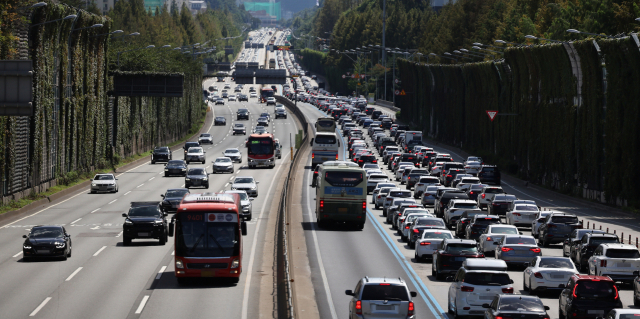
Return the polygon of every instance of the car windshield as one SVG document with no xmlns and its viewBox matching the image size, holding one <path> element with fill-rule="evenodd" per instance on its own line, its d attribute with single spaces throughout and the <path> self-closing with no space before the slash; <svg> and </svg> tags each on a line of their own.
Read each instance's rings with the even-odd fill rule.
<svg viewBox="0 0 640 319">
<path fill-rule="evenodd" d="M 536 206 L 522 205 L 517 205 L 515 209 L 515 210 L 520 211 L 538 211 L 538 208 Z"/>
<path fill-rule="evenodd" d="M 183 197 L 184 195 L 190 193 L 186 190 L 168 190 L 165 195 L 165 199 L 166 198 Z"/>
<path fill-rule="evenodd" d="M 581 280 L 583 281 L 578 281 L 577 286 L 574 291 L 578 299 L 607 300 L 603 297 L 610 297 L 615 294 L 613 282 L 607 281 L 599 281 Z"/>
<path fill-rule="evenodd" d="M 434 239 L 450 239 L 454 237 L 448 232 L 424 232 L 423 235 L 423 239 L 433 238 Z"/>
<path fill-rule="evenodd" d="M 235 128 L 244 128 L 244 124 L 235 124 Z"/>
<path fill-rule="evenodd" d="M 566 258 L 541 258 L 541 259 L 538 266 L 540 268 L 554 268 L 573 269 L 575 268 L 573 264 L 570 259 Z"/>
<path fill-rule="evenodd" d="M 509 275 L 506 273 L 482 272 L 468 272 L 464 278 L 464 282 L 473 285 L 496 286 L 500 286 L 509 285 L 511 282 Z"/>
<path fill-rule="evenodd" d="M 248 200 L 248 194 L 247 196 L 246 192 L 236 192 L 238 193 L 235 193 L 239 195 L 241 200 Z"/>
<path fill-rule="evenodd" d="M 496 218 L 493 218 L 487 217 L 485 218 L 477 218 L 474 223 L 474 225 L 487 225 L 500 223 L 500 220 Z"/>
<path fill-rule="evenodd" d="M 500 188 L 486 188 L 484 192 L 488 194 L 495 193 L 504 193 L 504 191 Z"/>
<path fill-rule="evenodd" d="M 191 153 L 201 153 L 203 152 L 202 148 L 193 148 L 193 147 L 189 149 L 188 152 Z"/>
<path fill-rule="evenodd" d="M 411 192 L 409 191 L 392 191 L 390 194 L 391 197 L 400 197 L 404 198 L 411 197 Z"/>
<path fill-rule="evenodd" d="M 96 175 L 94 179 L 95 180 L 114 180 L 114 179 L 113 175 Z"/>
<path fill-rule="evenodd" d="M 456 203 L 454 206 L 454 208 L 469 209 L 473 209 L 477 208 L 477 204 L 471 203 Z"/>
<path fill-rule="evenodd" d="M 523 298 L 510 296 L 501 298 L 498 307 L 498 311 L 515 311 L 538 312 L 545 312 L 544 306 L 540 299 L 536 298 L 531 298 L 525 297 Z"/>
<path fill-rule="evenodd" d="M 640 258 L 640 254 L 638 250 L 636 249 L 608 249 L 606 252 L 606 257 L 615 258 L 620 258 L 633 259 Z"/>
<path fill-rule="evenodd" d="M 505 244 L 508 245 L 537 245 L 535 240 L 534 238 L 524 237 L 507 237 L 505 240 Z"/>
<path fill-rule="evenodd" d="M 232 154 L 239 153 L 239 150 L 235 149 L 229 149 L 225 150 L 225 153 L 230 153 Z"/>
<path fill-rule="evenodd" d="M 158 210 L 158 206 L 140 206 L 136 207 L 132 207 L 129 211 L 128 216 L 131 217 L 147 217 L 160 216 L 161 214 Z"/>
<path fill-rule="evenodd" d="M 361 298 L 361 300 L 379 300 L 402 301 L 408 301 L 409 299 L 406 287 L 404 286 L 388 284 L 370 284 L 364 286 Z"/>
<path fill-rule="evenodd" d="M 169 149 L 166 147 L 158 147 L 154 149 L 156 152 L 169 152 Z"/>
<path fill-rule="evenodd" d="M 492 227 L 491 229 L 491 233 L 494 234 L 518 234 L 518 230 L 514 227 Z"/>
<path fill-rule="evenodd" d="M 619 243 L 619 242 L 618 238 L 614 237 L 592 237 L 590 242 L 589 245 L 592 246 L 597 246 L 604 243 Z"/>
<path fill-rule="evenodd" d="M 208 134 L 201 134 L 200 137 L 209 137 L 212 135 Z"/>
<path fill-rule="evenodd" d="M 206 174 L 204 170 L 204 169 L 197 168 L 195 169 L 190 169 L 188 173 L 188 175 L 204 175 Z"/>
<path fill-rule="evenodd" d="M 222 163 L 231 162 L 231 159 L 227 158 L 217 158 L 216 161 L 216 163 Z"/>
<path fill-rule="evenodd" d="M 420 226 L 431 226 L 444 227 L 444 221 L 437 219 L 418 219 L 415 224 L 415 225 Z"/>
<path fill-rule="evenodd" d="M 59 227 L 40 227 L 36 228 L 33 228 L 29 236 L 31 238 L 52 238 L 61 237 L 63 236 L 63 232 L 61 228 Z"/>
<path fill-rule="evenodd" d="M 170 161 L 166 164 L 169 166 L 179 165 L 183 165 L 184 164 L 183 161 L 179 160 L 173 160 L 171 161 Z"/>
<path fill-rule="evenodd" d="M 551 222 L 554 223 L 559 223 L 570 224 L 579 223 L 578 218 L 575 216 L 552 216 L 551 218 Z"/>
<path fill-rule="evenodd" d="M 447 247 L 446 251 L 448 252 L 459 253 L 477 253 L 478 249 L 477 245 L 473 244 L 461 243 L 451 243 L 453 244 L 448 244 Z"/>
<path fill-rule="evenodd" d="M 234 183 L 252 183 L 254 182 L 253 178 L 247 177 L 239 177 L 235 179 Z"/>
</svg>

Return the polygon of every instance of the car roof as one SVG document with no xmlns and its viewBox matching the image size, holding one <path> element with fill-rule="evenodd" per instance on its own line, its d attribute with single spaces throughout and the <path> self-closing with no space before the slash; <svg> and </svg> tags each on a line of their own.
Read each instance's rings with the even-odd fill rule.
<svg viewBox="0 0 640 319">
<path fill-rule="evenodd" d="M 627 244 L 613 243 L 604 243 L 599 245 L 604 247 L 602 248 L 613 249 L 625 249 L 638 250 L 638 248 L 634 245 Z"/>
<path fill-rule="evenodd" d="M 472 239 L 466 239 L 452 238 L 450 239 L 445 239 L 446 243 L 454 243 L 471 244 L 477 244 L 477 241 Z"/>
<path fill-rule="evenodd" d="M 378 277 L 371 277 L 365 276 L 367 277 L 362 278 L 365 284 L 371 284 L 386 283 L 402 285 L 405 285 L 405 281 L 401 278 Z"/>
<path fill-rule="evenodd" d="M 575 275 L 571 276 L 577 280 L 581 280 L 598 281 L 604 281 L 613 282 L 613 280 L 608 276 L 597 276 L 578 274 L 573 274 Z"/>
<path fill-rule="evenodd" d="M 583 236 L 594 237 L 607 237 L 618 238 L 618 236 L 614 234 L 612 234 L 601 232 L 596 233 L 588 232 L 586 233 L 584 233 Z"/>
<path fill-rule="evenodd" d="M 167 189 L 167 191 L 189 191 L 189 189 L 185 188 L 174 188 L 170 189 Z"/>
</svg>

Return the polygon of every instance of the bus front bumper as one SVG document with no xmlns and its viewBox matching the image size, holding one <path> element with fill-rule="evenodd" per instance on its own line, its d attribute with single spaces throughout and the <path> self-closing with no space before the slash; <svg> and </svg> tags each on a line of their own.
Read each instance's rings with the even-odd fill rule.
<svg viewBox="0 0 640 319">
<path fill-rule="evenodd" d="M 239 277 L 242 271 L 242 266 L 240 260 L 237 258 L 186 258 L 176 257 L 174 263 L 176 277 Z"/>
</svg>

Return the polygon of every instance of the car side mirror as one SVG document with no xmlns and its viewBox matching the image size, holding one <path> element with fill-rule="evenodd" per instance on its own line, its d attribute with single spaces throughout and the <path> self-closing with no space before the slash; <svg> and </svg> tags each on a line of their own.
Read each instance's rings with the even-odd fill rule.
<svg viewBox="0 0 640 319">
<path fill-rule="evenodd" d="M 510 279 L 510 283 L 513 284 L 514 283 L 513 279 Z"/>
<path fill-rule="evenodd" d="M 168 213 L 164 212 L 163 211 L 163 215 L 164 217 L 168 216 Z"/>
<path fill-rule="evenodd" d="M 128 214 L 127 213 L 123 213 L 122 216 L 123 217 L 127 218 L 128 216 Z"/>
<path fill-rule="evenodd" d="M 550 310 L 550 307 L 548 306 L 544 306 L 545 311 L 546 310 Z"/>
<path fill-rule="evenodd" d="M 483 305 L 482 303 L 482 308 L 490 308 L 490 304 L 486 303 L 484 303 Z"/>
<path fill-rule="evenodd" d="M 345 295 L 353 296 L 354 294 L 352 290 L 345 290 Z"/>
<path fill-rule="evenodd" d="M 245 236 L 247 235 L 247 226 L 246 222 L 243 221 L 241 224 L 241 227 L 242 235 Z"/>
<path fill-rule="evenodd" d="M 27 235 L 23 235 L 22 238 L 27 238 Z"/>
<path fill-rule="evenodd" d="M 413 291 L 410 292 L 411 297 L 417 297 L 417 292 Z"/>
<path fill-rule="evenodd" d="M 259 181 L 254 182 L 257 184 L 259 184 Z"/>
<path fill-rule="evenodd" d="M 163 198 L 165 198 L 165 195 L 163 194 L 159 195 Z"/>
</svg>

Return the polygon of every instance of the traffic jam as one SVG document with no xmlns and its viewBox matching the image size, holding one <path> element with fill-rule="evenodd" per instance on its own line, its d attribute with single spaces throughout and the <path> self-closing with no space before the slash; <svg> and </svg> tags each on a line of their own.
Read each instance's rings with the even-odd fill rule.
<svg viewBox="0 0 640 319">
<path fill-rule="evenodd" d="M 590 229 L 576 214 L 544 208 L 534 200 L 518 198 L 502 189 L 500 167 L 484 162 L 481 157 L 470 156 L 463 161 L 456 161 L 451 154 L 437 151 L 423 142 L 421 131 L 411 131 L 409 127 L 395 122 L 389 113 L 368 105 L 366 100 L 327 95 L 306 85 L 297 91 L 285 90 L 287 97 L 310 103 L 336 122 L 336 133 L 344 137 L 345 161 L 357 164 L 366 171 L 369 209 L 404 243 L 403 248 L 412 251 L 414 268 L 419 269 L 424 264 L 431 268 L 430 274 L 421 278 L 429 288 L 443 288 L 442 283 L 448 285 L 446 300 L 442 307 L 451 317 L 472 316 L 500 319 L 523 318 L 630 318 L 640 316 L 640 310 L 628 306 L 640 306 L 640 253 L 637 247 L 615 234 L 602 230 Z M 350 308 L 350 315 L 362 313 L 361 300 L 350 291 L 353 298 Z M 393 316 L 387 311 L 368 306 L 369 313 Z M 399 311 L 404 315 L 413 311 Z"/>
</svg>

